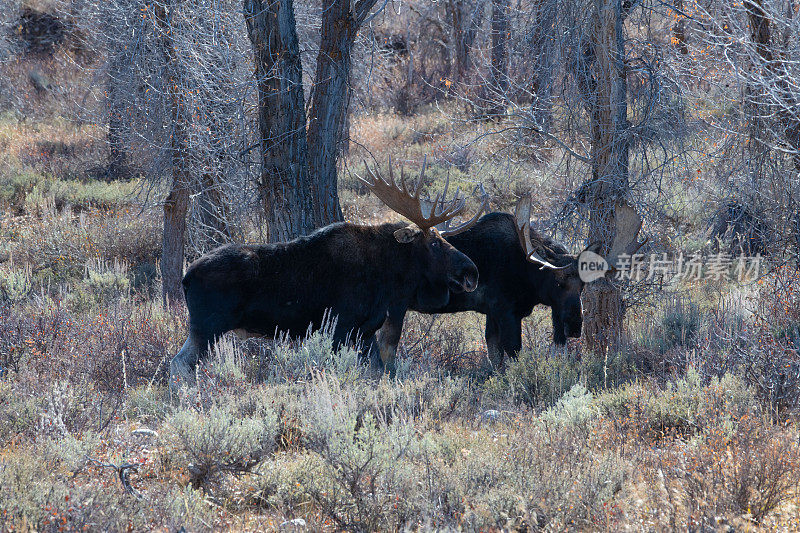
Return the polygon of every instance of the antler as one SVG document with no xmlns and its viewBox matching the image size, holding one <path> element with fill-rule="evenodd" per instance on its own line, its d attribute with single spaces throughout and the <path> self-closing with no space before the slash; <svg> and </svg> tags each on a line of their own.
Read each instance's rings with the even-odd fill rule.
<svg viewBox="0 0 800 533">
<path fill-rule="evenodd" d="M 370 181 L 358 177 L 367 187 L 391 209 L 410 220 L 421 229 L 425 231 L 458 215 L 462 212 L 466 205 L 465 199 L 459 195 L 459 188 L 452 199 L 446 203 L 445 198 L 447 186 L 444 193 L 436 196 L 435 200 L 425 199 L 420 199 L 420 190 L 426 166 L 426 159 L 424 162 L 417 182 L 412 193 L 406 185 L 402 169 L 399 185 L 395 182 L 390 159 L 389 164 L 389 181 L 382 178 L 377 168 L 373 171 L 369 166 L 365 165 L 370 176 Z"/>
<path fill-rule="evenodd" d="M 559 267 L 552 264 L 538 254 L 530 240 L 530 216 L 531 206 L 530 197 L 523 197 L 518 201 L 515 211 L 515 224 L 520 242 L 526 255 L 527 261 L 541 265 L 541 268 L 559 269 L 568 268 L 565 266 Z"/>
<path fill-rule="evenodd" d="M 480 217 L 489 207 L 489 196 L 481 183 L 475 188 L 480 190 L 481 196 L 481 205 L 475 214 L 467 221 L 453 228 L 450 227 L 450 219 L 438 225 L 437 229 L 443 237 L 446 237 L 460 234 L 472 227 L 477 222 Z M 446 182 L 444 195 L 446 195 L 447 187 L 449 183 L 449 176 L 448 178 L 448 182 Z"/>
<path fill-rule="evenodd" d="M 610 265 L 616 265 L 619 256 L 623 254 L 633 254 L 644 245 L 646 241 L 638 242 L 637 237 L 643 223 L 642 219 L 634 209 L 623 199 L 615 204 L 614 220 L 616 233 L 607 259 Z"/>
</svg>

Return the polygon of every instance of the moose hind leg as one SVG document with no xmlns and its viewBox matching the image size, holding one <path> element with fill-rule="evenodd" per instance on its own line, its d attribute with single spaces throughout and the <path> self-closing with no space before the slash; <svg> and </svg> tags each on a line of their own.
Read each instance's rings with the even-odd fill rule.
<svg viewBox="0 0 800 533">
<path fill-rule="evenodd" d="M 181 349 L 172 359 L 170 363 L 170 387 L 172 388 L 176 386 L 191 385 L 195 383 L 195 368 L 200 358 L 207 349 L 208 342 L 202 339 L 191 331 L 188 337 Z"/>
</svg>

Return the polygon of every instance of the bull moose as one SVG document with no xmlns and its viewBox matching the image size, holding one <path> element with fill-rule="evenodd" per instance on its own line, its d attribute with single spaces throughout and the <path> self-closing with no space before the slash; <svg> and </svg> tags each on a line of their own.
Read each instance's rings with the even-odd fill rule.
<svg viewBox="0 0 800 533">
<path fill-rule="evenodd" d="M 445 201 L 446 191 L 434 200 L 420 198 L 420 188 L 425 166 L 412 193 L 402 176 L 398 186 L 391 172 L 388 181 L 367 167 L 371 177 L 362 180 L 386 205 L 413 223 L 389 223 L 376 226 L 336 223 L 289 242 L 257 245 L 231 244 L 219 247 L 198 259 L 190 265 L 182 281 L 189 318 L 189 334 L 181 350 L 170 362 L 171 383 L 192 382 L 195 365 L 216 338 L 232 330 L 243 336 L 274 336 L 278 331 L 296 338 L 321 326 L 328 313 L 336 319 L 332 338 L 337 346 L 349 339 L 362 338 L 368 346 L 387 315 L 402 316 L 411 303 L 428 308 L 446 307 L 451 295 L 475 291 L 478 283 L 478 270 L 473 262 L 444 239 L 449 231 L 440 232 L 434 227 L 462 213 L 467 203 L 457 190 L 452 200 Z M 461 231 L 478 220 L 476 216 L 451 231 Z"/>
<path fill-rule="evenodd" d="M 448 242 L 467 255 L 477 265 L 481 279 L 480 288 L 470 293 L 453 294 L 445 305 L 432 306 L 416 300 L 395 314 L 390 313 L 377 335 L 378 352 L 385 368 L 391 371 L 402 328 L 405 310 L 409 309 L 427 314 L 475 311 L 486 315 L 485 337 L 490 361 L 497 368 L 502 366 L 505 353 L 514 358 L 522 346 L 521 327 L 522 319 L 531 313 L 535 305 L 542 304 L 551 308 L 554 345 L 564 345 L 568 337 L 580 337 L 582 328 L 581 295 L 584 285 L 579 275 L 578 256 L 569 254 L 566 249 L 532 229 L 530 221 L 530 198 L 518 201 L 514 215 L 498 212 L 486 214 L 474 225 L 448 232 Z M 636 235 L 641 225 L 641 220 L 630 207 L 626 209 L 620 204 L 616 221 L 616 235 L 610 256 L 616 257 Z M 618 217 L 624 213 L 625 219 Z"/>
</svg>

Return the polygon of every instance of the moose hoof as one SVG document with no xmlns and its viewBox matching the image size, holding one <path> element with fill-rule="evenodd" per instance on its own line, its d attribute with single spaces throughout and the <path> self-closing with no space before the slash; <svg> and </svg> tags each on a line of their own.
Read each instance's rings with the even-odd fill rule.
<svg viewBox="0 0 800 533">
<path fill-rule="evenodd" d="M 184 387 L 194 385 L 195 381 L 194 373 L 188 364 L 180 358 L 176 357 L 172 359 L 170 366 L 170 379 L 169 383 L 171 391 L 176 391 Z"/>
</svg>

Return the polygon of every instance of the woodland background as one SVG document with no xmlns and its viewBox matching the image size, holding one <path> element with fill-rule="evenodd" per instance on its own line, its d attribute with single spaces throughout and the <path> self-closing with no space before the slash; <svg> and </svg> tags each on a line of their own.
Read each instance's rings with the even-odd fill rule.
<svg viewBox="0 0 800 533">
<path fill-rule="evenodd" d="M 797 278 L 800 249 L 800 26 L 796 0 L 623 0 L 278 1 L 176 0 L 1 0 L 0 22 L 0 528 L 11 530 L 451 530 L 794 530 L 799 528 L 800 285 Z M 518 197 L 533 193 L 536 228 L 578 253 L 590 241 L 610 246 L 615 202 L 623 198 L 643 217 L 644 254 L 762 255 L 760 279 L 592 284 L 584 298 L 618 306 L 612 318 L 589 313 L 585 337 L 562 350 L 551 350 L 550 310 L 537 308 L 524 324 L 524 351 L 501 373 L 488 373 L 481 315 L 408 316 L 395 380 L 360 365 L 354 349 L 333 350 L 324 331 L 298 343 L 223 338 L 206 364 L 197 390 L 170 397 L 166 364 L 185 338 L 186 314 L 178 288 L 183 265 L 221 243 L 282 241 L 339 219 L 370 224 L 397 219 L 355 179 L 368 163 L 387 169 L 390 160 L 412 175 L 427 160 L 425 190 L 440 191 L 446 179 L 468 192 L 483 182 L 495 210 L 511 210 Z"/>
</svg>

